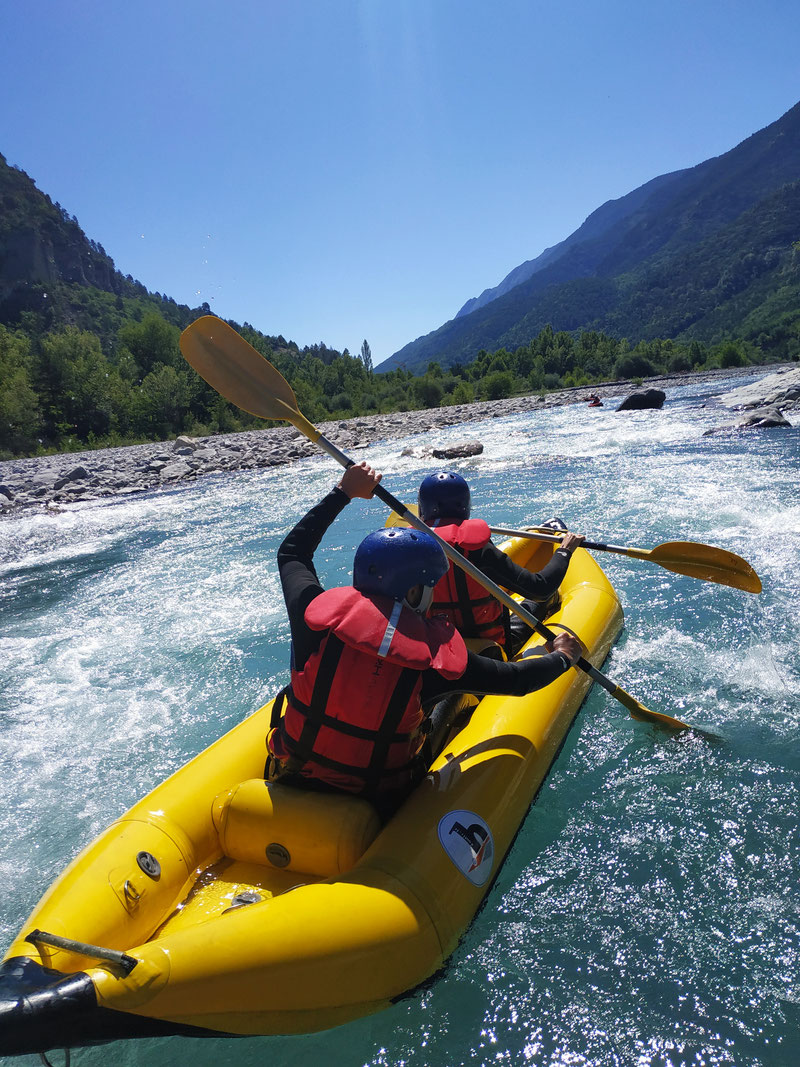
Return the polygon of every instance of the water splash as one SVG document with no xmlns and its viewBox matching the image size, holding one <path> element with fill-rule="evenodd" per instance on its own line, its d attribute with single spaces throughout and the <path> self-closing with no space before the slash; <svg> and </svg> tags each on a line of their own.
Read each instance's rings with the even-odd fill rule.
<svg viewBox="0 0 800 1067">
<path fill-rule="evenodd" d="M 660 413 L 558 408 L 434 431 L 425 444 L 478 437 L 485 453 L 454 465 L 472 484 L 476 512 L 494 524 L 518 525 L 558 514 L 594 539 L 650 547 L 669 539 L 692 539 L 729 547 L 751 561 L 765 582 L 761 598 L 666 572 L 644 563 L 598 555 L 625 604 L 626 630 L 604 669 L 646 704 L 720 730 L 727 743 L 712 747 L 696 737 L 673 737 L 632 719 L 602 692 L 593 690 L 516 840 L 488 900 L 441 978 L 376 1017 L 318 1036 L 226 1042 L 171 1039 L 113 1047 L 121 1064 L 219 1061 L 391 1065 L 511 1064 L 661 1067 L 702 1063 L 740 1067 L 786 1067 L 800 1043 L 800 945 L 797 932 L 798 794 L 800 787 L 800 620 L 800 475 L 795 431 L 702 438 L 719 417 L 711 386 L 675 394 Z M 0 737 L 0 874 L 4 885 L 0 930 L 6 945 L 49 882 L 78 849 L 152 786 L 271 695 L 286 680 L 288 633 L 274 559 L 285 530 L 338 479 L 339 470 L 322 456 L 293 466 L 205 479 L 182 490 L 6 522 L 0 544 Z M 387 516 L 382 504 L 357 501 L 318 552 L 320 578 L 328 586 L 348 581 L 354 545 Z M 420 439 L 381 442 L 368 453 L 393 493 L 410 502 L 431 463 L 399 452 Z M 105 1064 L 109 1049 L 82 1050 L 81 1064 Z"/>
</svg>

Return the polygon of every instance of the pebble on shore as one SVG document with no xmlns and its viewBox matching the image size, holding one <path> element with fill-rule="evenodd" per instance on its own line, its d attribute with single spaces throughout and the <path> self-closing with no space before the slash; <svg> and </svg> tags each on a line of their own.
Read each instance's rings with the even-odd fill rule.
<svg viewBox="0 0 800 1067">
<path fill-rule="evenodd" d="M 317 448 L 292 427 L 284 426 L 199 438 L 180 436 L 174 441 L 0 461 L 0 515 L 19 516 L 30 509 L 59 510 L 70 503 L 151 492 L 213 473 L 254 469 L 284 464 L 319 453 Z M 361 450 L 378 441 L 410 436 L 463 423 L 584 402 L 589 392 L 586 388 L 573 388 L 540 396 L 536 395 L 407 412 L 353 417 L 319 424 L 322 433 L 345 452 Z M 648 380 L 647 384 L 667 387 L 749 373 L 763 375 L 765 368 L 756 367 Z M 591 392 L 602 397 L 619 396 L 637 387 L 631 381 L 592 385 Z M 789 371 L 781 382 L 792 384 L 788 379 L 799 371 Z M 470 442 L 472 454 L 479 454 L 476 442 Z M 767 381 L 782 376 L 772 373 Z M 758 389 L 762 382 L 745 388 Z"/>
</svg>

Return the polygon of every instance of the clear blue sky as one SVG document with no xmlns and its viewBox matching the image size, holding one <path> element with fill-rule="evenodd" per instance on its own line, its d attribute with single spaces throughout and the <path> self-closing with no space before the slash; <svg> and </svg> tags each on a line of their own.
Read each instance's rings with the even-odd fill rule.
<svg viewBox="0 0 800 1067">
<path fill-rule="evenodd" d="M 206 300 L 216 313 L 308 345 L 318 341 L 356 353 L 366 337 L 376 363 L 453 316 L 464 302 L 572 232 L 593 209 L 656 176 L 716 156 L 774 120 L 800 99 L 800 4 L 795 0 L 672 0 L 338 0 L 136 0 L 49 0 L 28 4 L 7 1 L 0 36 L 0 151 L 80 221 L 88 236 L 100 242 L 122 271 L 192 307 Z"/>
</svg>

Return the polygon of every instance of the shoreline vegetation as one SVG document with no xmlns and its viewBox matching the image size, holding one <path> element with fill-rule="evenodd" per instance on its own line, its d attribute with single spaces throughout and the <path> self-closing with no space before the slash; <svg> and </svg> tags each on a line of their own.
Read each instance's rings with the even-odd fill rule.
<svg viewBox="0 0 800 1067">
<path fill-rule="evenodd" d="M 11 459 L 0 462 L 0 515 L 7 517 L 62 511 L 79 502 L 93 502 L 170 489 L 208 475 L 281 465 L 318 454 L 319 450 L 291 426 L 283 425 L 196 437 L 181 435 L 174 439 L 151 443 Z M 585 404 L 590 395 L 620 398 L 640 389 L 639 379 L 601 383 L 558 390 L 547 394 L 514 397 L 386 414 L 372 414 L 316 423 L 323 434 L 345 451 L 358 452 L 377 442 L 416 435 L 491 418 L 573 404 Z M 730 378 L 769 376 L 792 369 L 792 365 L 771 364 L 648 377 L 640 387 L 665 389 L 716 380 L 722 385 Z"/>
<path fill-rule="evenodd" d="M 0 326 L 0 460 L 160 442 L 182 435 L 200 438 L 261 428 L 260 420 L 229 404 L 193 371 L 180 354 L 181 325 L 151 310 L 114 328 L 115 317 L 109 314 L 104 333 L 71 325 L 48 326 L 30 318 L 25 329 Z M 305 416 L 316 423 L 468 405 L 476 402 L 549 396 L 566 389 L 590 389 L 603 384 L 776 364 L 800 357 L 794 333 L 785 324 L 774 336 L 761 332 L 756 339 L 740 338 L 713 343 L 659 339 L 628 341 L 590 329 L 576 335 L 546 325 L 530 341 L 512 350 L 480 351 L 467 363 L 429 363 L 423 374 L 405 368 L 375 369 L 366 339 L 359 356 L 318 344 L 300 349 L 296 344 L 231 321 L 230 325 L 287 379 Z M 195 313 L 165 304 L 165 310 L 189 321 Z M 57 304 L 56 294 L 48 294 L 47 306 Z M 69 321 L 68 306 L 56 310 Z"/>
</svg>

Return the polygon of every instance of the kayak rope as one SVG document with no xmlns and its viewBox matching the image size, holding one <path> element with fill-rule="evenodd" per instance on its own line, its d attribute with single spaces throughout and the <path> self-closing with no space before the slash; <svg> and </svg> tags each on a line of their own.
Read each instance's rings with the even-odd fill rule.
<svg viewBox="0 0 800 1067">
<path fill-rule="evenodd" d="M 44 1052 L 40 1052 L 40 1058 L 45 1067 L 55 1067 L 53 1065 Z M 70 1049 L 64 1049 L 65 1057 L 65 1063 L 64 1067 L 70 1067 Z"/>
</svg>

